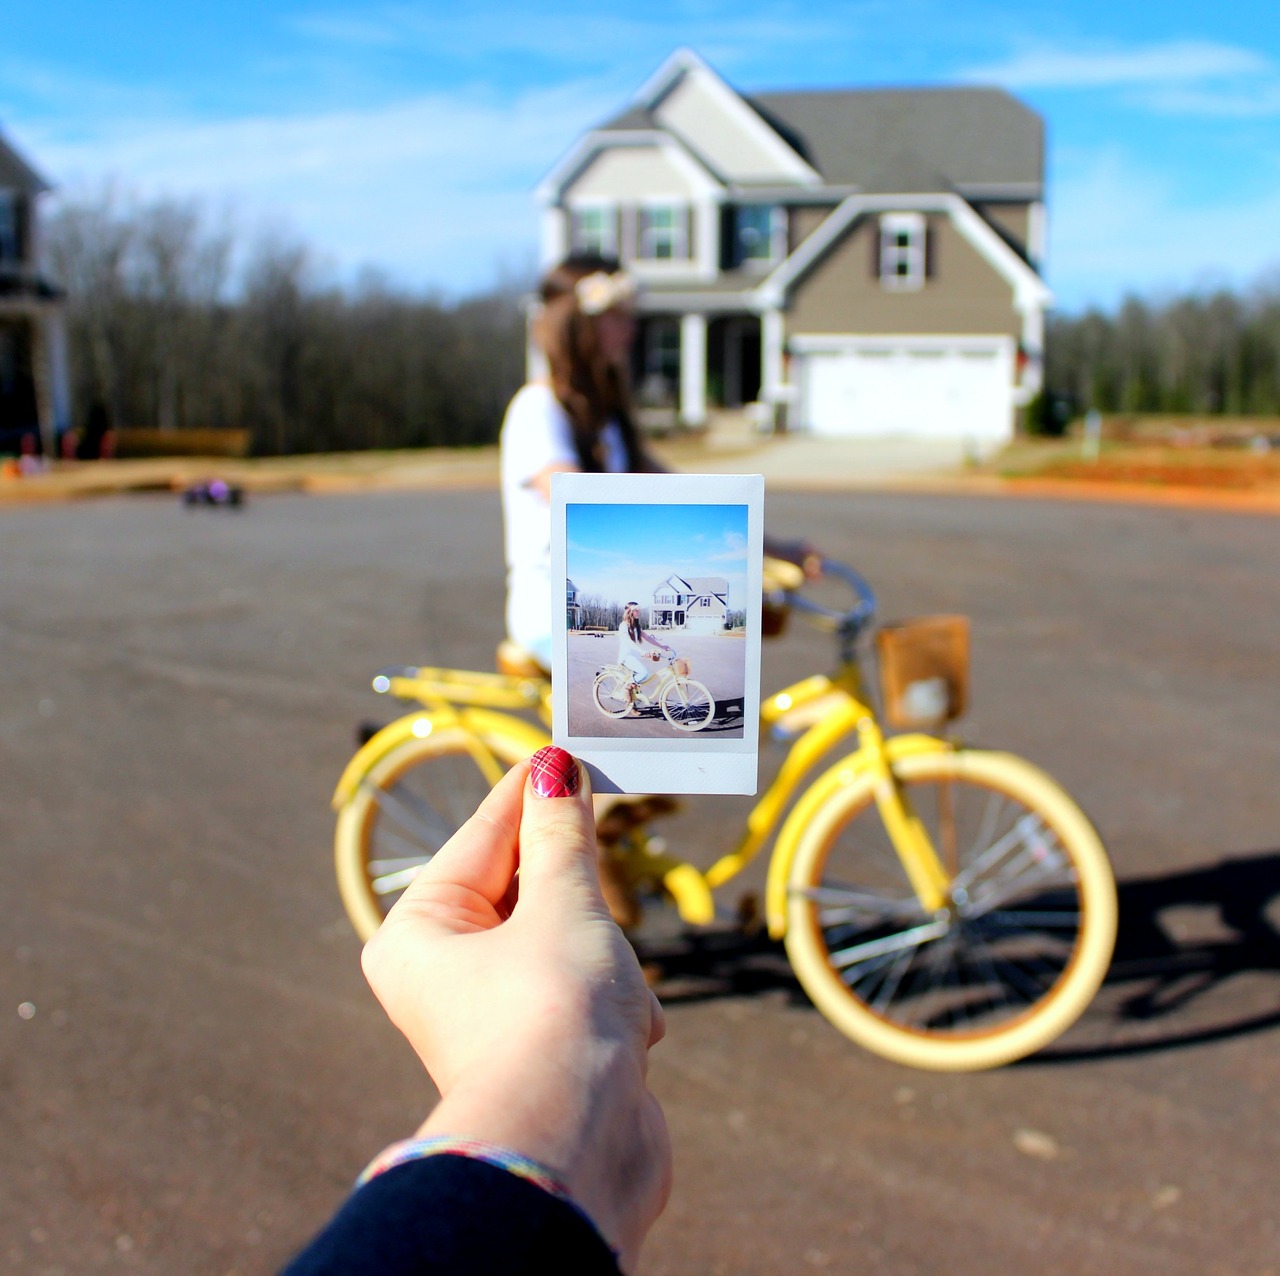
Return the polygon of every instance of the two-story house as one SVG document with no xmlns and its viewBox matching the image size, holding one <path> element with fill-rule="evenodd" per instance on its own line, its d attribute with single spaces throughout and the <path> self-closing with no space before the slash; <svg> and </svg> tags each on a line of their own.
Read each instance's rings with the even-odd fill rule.
<svg viewBox="0 0 1280 1276">
<path fill-rule="evenodd" d="M 69 406 L 66 352 L 62 308 L 57 290 L 39 275 L 37 199 L 50 187 L 6 140 L 0 136 L 0 453 L 21 451 L 24 437 L 40 441 L 46 456 L 55 453 L 57 438 L 68 426 Z"/>
<path fill-rule="evenodd" d="M 1003 91 L 978 87 L 739 94 L 694 53 L 683 49 L 670 57 L 620 114 L 579 138 L 536 190 L 542 213 L 541 259 L 548 266 L 576 249 L 617 256 L 642 284 L 635 385 L 640 414 L 702 425 L 710 408 L 752 406 L 765 425 L 835 435 L 916 434 L 998 441 L 1012 434 L 1016 412 L 1042 384 L 1043 312 L 1051 297 L 1038 272 L 1044 249 L 1043 124 L 1035 113 Z"/>
<path fill-rule="evenodd" d="M 686 578 L 673 574 L 655 587 L 650 618 L 653 629 L 678 629 L 693 633 L 716 633 L 723 629 L 728 615 L 729 585 L 723 578 Z"/>
</svg>

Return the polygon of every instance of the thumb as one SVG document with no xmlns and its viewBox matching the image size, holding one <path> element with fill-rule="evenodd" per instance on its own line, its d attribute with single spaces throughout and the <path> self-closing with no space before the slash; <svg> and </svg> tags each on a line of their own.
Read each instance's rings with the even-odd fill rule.
<svg viewBox="0 0 1280 1276">
<path fill-rule="evenodd" d="M 595 823 L 589 783 L 583 767 L 565 750 L 552 744 L 540 750 L 531 757 L 520 822 L 520 902 L 525 905 L 573 895 L 581 902 L 583 889 L 588 892 L 591 904 L 603 905 L 598 882 Z"/>
</svg>

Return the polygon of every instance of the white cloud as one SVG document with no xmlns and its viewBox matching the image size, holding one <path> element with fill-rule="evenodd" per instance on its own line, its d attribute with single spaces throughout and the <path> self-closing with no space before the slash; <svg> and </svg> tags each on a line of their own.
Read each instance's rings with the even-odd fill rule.
<svg viewBox="0 0 1280 1276">
<path fill-rule="evenodd" d="M 1012 88 L 1086 88 L 1186 84 L 1219 79 L 1275 74 L 1275 63 L 1255 50 L 1209 42 L 1177 41 L 1124 50 L 1068 50 L 1049 48 L 1028 49 L 1005 60 L 965 69 L 958 78 L 970 82 L 996 83 Z"/>
<path fill-rule="evenodd" d="M 231 200 L 243 216 L 282 218 L 347 274 L 365 263 L 375 265 L 410 284 L 436 284 L 450 290 L 468 290 L 491 283 L 499 263 L 523 265 L 533 260 L 538 225 L 530 191 L 572 138 L 616 105 L 608 88 L 591 81 L 524 93 L 508 103 L 480 93 L 429 94 L 374 108 L 210 121 L 114 116 L 99 119 L 91 136 L 68 139 L 53 129 L 28 130 L 43 170 L 54 182 L 81 184 L 116 175 L 143 195 L 197 196 L 221 203 Z"/>
<path fill-rule="evenodd" d="M 1092 303 L 1110 307 L 1127 291 L 1148 295 L 1196 288 L 1210 282 L 1244 286 L 1280 262 L 1280 242 L 1274 229 L 1280 224 L 1280 175 L 1257 195 L 1243 196 L 1236 192 L 1192 200 L 1180 196 L 1169 178 L 1146 168 L 1130 154 L 1115 149 L 1102 154 L 1060 156 L 1052 194 L 1048 275 L 1060 308 L 1072 312 Z"/>
</svg>

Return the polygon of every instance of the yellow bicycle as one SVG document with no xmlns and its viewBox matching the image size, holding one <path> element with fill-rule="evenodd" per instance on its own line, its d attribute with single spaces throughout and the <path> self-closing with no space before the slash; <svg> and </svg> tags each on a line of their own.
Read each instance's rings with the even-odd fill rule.
<svg viewBox="0 0 1280 1276">
<path fill-rule="evenodd" d="M 704 871 L 673 855 L 641 825 L 611 851 L 639 897 L 669 899 L 688 926 L 715 923 L 714 894 L 772 842 L 763 907 L 769 935 L 782 940 L 797 978 L 824 1017 L 854 1041 L 887 1059 L 930 1070 L 971 1070 L 999 1066 L 1035 1052 L 1062 1034 L 1087 1007 L 1106 974 L 1116 932 L 1116 892 L 1109 860 L 1092 825 L 1069 795 L 1044 772 L 1014 755 L 969 747 L 916 729 L 887 735 L 863 686 L 863 650 L 875 613 L 874 593 L 856 571 L 826 562 L 824 575 L 848 583 L 855 600 L 847 610 L 833 610 L 806 597 L 794 579 L 773 598 L 833 632 L 840 654 L 834 674 L 809 677 L 763 700 L 760 726 L 790 744 L 781 768 L 749 814 L 737 847 Z M 399 894 L 509 766 L 547 744 L 550 686 L 544 674 L 499 649 L 507 671 L 495 674 L 437 668 L 388 668 L 374 678 L 374 689 L 422 705 L 374 734 L 353 757 L 337 785 L 336 870 L 344 906 L 361 938 L 371 935 Z M 948 720 L 962 709 L 965 669 L 927 623 L 913 652 L 911 626 L 878 634 L 882 674 L 898 649 L 899 685 L 883 687 L 890 718 Z M 857 747 L 819 768 L 850 737 Z M 908 640 L 896 648 L 880 642 L 887 633 Z"/>
</svg>

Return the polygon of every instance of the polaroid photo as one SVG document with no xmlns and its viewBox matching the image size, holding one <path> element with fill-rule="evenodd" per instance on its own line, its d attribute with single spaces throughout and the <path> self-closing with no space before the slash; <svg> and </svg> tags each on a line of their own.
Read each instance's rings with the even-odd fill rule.
<svg viewBox="0 0 1280 1276">
<path fill-rule="evenodd" d="M 566 587 L 563 606 L 553 597 L 552 739 L 587 764 L 595 793 L 756 793 L 757 781 L 764 483 L 761 475 L 626 475 L 565 473 L 552 477 L 552 588 Z"/>
</svg>

